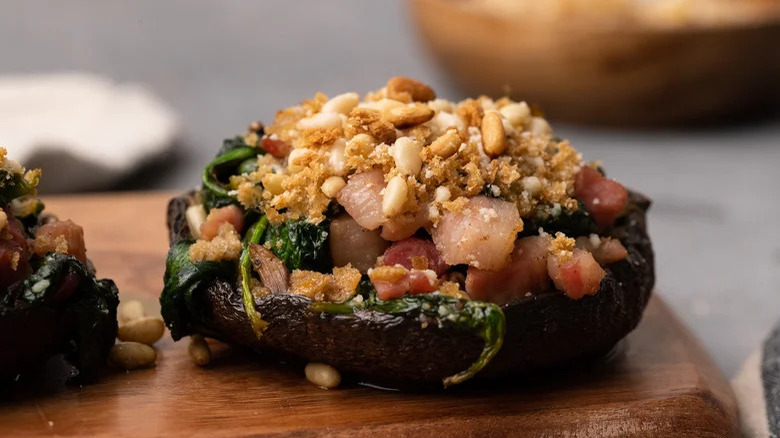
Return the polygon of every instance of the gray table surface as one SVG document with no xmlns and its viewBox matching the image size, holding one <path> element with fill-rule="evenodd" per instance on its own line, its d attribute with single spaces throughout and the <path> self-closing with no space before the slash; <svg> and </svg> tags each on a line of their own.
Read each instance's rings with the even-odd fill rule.
<svg viewBox="0 0 780 438">
<path fill-rule="evenodd" d="M 419 45 L 402 2 L 353 0 L 277 2 L 232 0 L 137 0 L 133 2 L 0 0 L 0 74 L 57 71 L 85 71 L 101 73 L 117 80 L 145 83 L 175 108 L 183 120 L 179 164 L 152 184 L 158 188 L 184 188 L 194 184 L 200 167 L 211 157 L 222 138 L 243 130 L 251 119 L 271 120 L 275 110 L 312 96 L 317 90 L 330 94 L 351 90 L 365 91 L 379 88 L 388 77 L 400 74 L 415 77 L 432 84 L 440 96 L 461 98 Z M 649 223 L 657 252 L 657 289 L 704 342 L 723 371 L 730 376 L 780 317 L 780 127 L 777 120 L 750 125 L 688 132 L 614 132 L 555 125 L 558 132 L 591 159 L 603 158 L 610 175 L 655 199 Z"/>
</svg>

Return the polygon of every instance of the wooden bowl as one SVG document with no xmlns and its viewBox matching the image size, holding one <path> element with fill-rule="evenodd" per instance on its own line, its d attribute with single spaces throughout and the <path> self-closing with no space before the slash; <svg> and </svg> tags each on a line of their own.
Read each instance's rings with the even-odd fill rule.
<svg viewBox="0 0 780 438">
<path fill-rule="evenodd" d="M 687 26 L 665 27 L 631 24 L 608 27 L 590 26 L 580 20 L 551 23 L 496 15 L 483 10 L 463 7 L 469 0 L 410 0 L 411 11 L 424 40 L 439 63 L 468 94 L 485 94 L 495 97 L 506 95 L 540 105 L 548 118 L 573 122 L 629 126 L 658 125 L 710 122 L 778 108 L 780 99 L 780 14 L 763 15 L 751 21 L 710 26 Z"/>
</svg>

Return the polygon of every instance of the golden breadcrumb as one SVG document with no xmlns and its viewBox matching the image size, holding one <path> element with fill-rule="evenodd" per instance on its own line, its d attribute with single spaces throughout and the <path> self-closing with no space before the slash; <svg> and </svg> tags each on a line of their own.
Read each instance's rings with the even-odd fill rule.
<svg viewBox="0 0 780 438">
<path fill-rule="evenodd" d="M 556 256 L 561 263 L 565 262 L 571 259 L 575 245 L 575 239 L 571 238 L 560 232 L 557 232 L 550 242 L 550 254 Z"/>
<path fill-rule="evenodd" d="M 262 210 L 273 223 L 295 219 L 306 219 L 314 223 L 322 221 L 331 199 L 320 190 L 324 181 L 333 175 L 347 179 L 351 174 L 381 169 L 387 182 L 396 175 L 403 175 L 407 185 L 407 196 L 401 208 L 393 210 L 397 216 L 414 217 L 420 209 L 438 208 L 442 205 L 429 206 L 435 198 L 434 193 L 438 187 L 448 188 L 452 200 L 485 194 L 500 197 L 516 204 L 521 217 L 547 214 L 554 205 L 576 211 L 578 203 L 572 198 L 575 178 L 583 158 L 565 141 L 560 141 L 547 134 L 530 132 L 528 120 L 511 122 L 502 115 L 506 137 L 506 148 L 502 155 L 491 157 L 486 154 L 482 143 L 481 120 L 487 112 L 498 112 L 514 102 L 506 97 L 496 101 L 484 96 L 455 103 L 440 99 L 412 102 L 412 96 L 436 96 L 425 84 L 405 78 L 393 78 L 386 87 L 365 96 L 363 102 L 341 114 L 321 113 L 328 97 L 319 93 L 312 99 L 278 112 L 273 123 L 266 128 L 266 134 L 292 145 L 292 151 L 287 158 L 277 159 L 267 156 L 258 160 L 258 170 L 247 175 L 233 177 L 230 182 L 243 207 Z M 397 167 L 392 145 L 401 137 L 409 137 L 419 146 L 422 164 L 418 173 L 410 175 Z M 453 129 L 461 143 L 451 143 L 446 151 L 429 146 Z M 258 145 L 257 135 L 250 131 L 245 137 L 247 144 Z M 443 204 L 444 209 L 456 210 L 459 204 L 448 201 Z M 387 96 L 405 96 L 402 102 Z M 267 174 L 280 174 L 284 177 L 267 178 Z M 439 217 L 435 213 L 431 218 L 435 224 Z"/>
<path fill-rule="evenodd" d="M 218 235 L 209 241 L 205 240 L 198 240 L 189 247 L 189 257 L 192 262 L 234 260 L 238 260 L 242 249 L 241 238 L 231 223 L 223 223 L 218 230 Z"/>
<path fill-rule="evenodd" d="M 441 283 L 438 290 L 441 294 L 453 297 L 459 299 L 470 299 L 468 295 L 463 291 L 461 290 L 460 285 L 456 282 L 445 281 Z"/>
<path fill-rule="evenodd" d="M 361 276 L 358 270 L 348 265 L 346 267 L 335 267 L 332 274 L 326 274 L 313 271 L 299 270 L 294 270 L 290 277 L 290 283 L 289 292 L 292 294 L 304 295 L 316 301 L 322 301 L 341 302 L 350 298 L 355 295 Z"/>
</svg>

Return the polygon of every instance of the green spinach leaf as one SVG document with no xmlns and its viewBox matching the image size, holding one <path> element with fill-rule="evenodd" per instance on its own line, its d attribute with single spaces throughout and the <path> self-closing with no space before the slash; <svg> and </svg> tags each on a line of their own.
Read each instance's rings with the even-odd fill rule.
<svg viewBox="0 0 780 438">
<path fill-rule="evenodd" d="M 203 285 L 216 278 L 231 280 L 236 277 L 236 265 L 231 262 L 211 262 L 207 261 L 194 263 L 189 259 L 189 248 L 193 241 L 179 241 L 171 247 L 167 256 L 163 290 L 160 297 L 161 311 L 167 327 L 170 329 L 172 337 L 176 340 L 193 333 L 193 324 L 208 320 L 211 311 L 201 300 L 200 292 Z"/>
<path fill-rule="evenodd" d="M 71 346 L 65 354 L 66 359 L 78 369 L 78 379 L 82 381 L 91 381 L 97 378 L 105 363 L 109 350 L 114 343 L 117 331 L 116 311 L 119 301 L 117 288 L 111 280 L 98 280 L 88 270 L 86 266 L 71 256 L 59 254 L 49 254 L 35 262 L 35 271 L 23 281 L 11 288 L 0 304 L 0 315 L 7 315 L 14 312 L 30 312 L 42 307 L 56 308 L 65 314 L 63 320 L 68 322 L 68 326 L 62 328 Z"/>
<path fill-rule="evenodd" d="M 259 243 L 268 226 L 268 218 L 264 216 L 250 228 L 245 237 L 242 246 L 242 251 L 239 262 L 239 269 L 242 292 L 242 300 L 244 305 L 244 309 L 247 315 L 255 335 L 259 338 L 267 327 L 267 322 L 261 319 L 261 316 L 255 306 L 250 284 L 251 280 L 251 262 L 249 245 Z"/>
<path fill-rule="evenodd" d="M 12 173 L 4 169 L 0 169 L 0 205 L 7 205 L 14 199 L 29 195 L 36 195 L 38 181 L 39 177 L 35 177 L 29 180 L 25 178 L 23 174 L 17 173 Z"/>
<path fill-rule="evenodd" d="M 528 219 L 524 218 L 524 229 L 520 236 L 537 235 L 539 228 L 543 228 L 545 232 L 552 234 L 560 231 L 570 237 L 584 236 L 597 232 L 597 227 L 592 217 L 583 204 L 580 202 L 577 210 L 562 209 L 557 215 L 553 215 L 552 209 L 547 207 L 543 211 L 539 211 L 535 217 Z"/>
<path fill-rule="evenodd" d="M 325 272 L 331 268 L 330 254 L 328 249 L 329 221 L 324 221 L 319 224 L 313 224 L 304 220 L 290 221 L 277 225 L 268 227 L 264 241 L 266 246 L 280 259 L 285 263 L 288 269 L 293 270 L 297 269 L 314 270 Z"/>
<path fill-rule="evenodd" d="M 205 206 L 209 209 L 221 207 L 230 204 L 236 203 L 236 196 L 230 193 L 230 188 L 226 182 L 229 176 L 238 174 L 238 167 L 246 160 L 257 156 L 263 151 L 247 146 L 239 146 L 228 150 L 217 157 L 205 167 L 202 176 L 202 187 L 201 196 Z"/>
</svg>

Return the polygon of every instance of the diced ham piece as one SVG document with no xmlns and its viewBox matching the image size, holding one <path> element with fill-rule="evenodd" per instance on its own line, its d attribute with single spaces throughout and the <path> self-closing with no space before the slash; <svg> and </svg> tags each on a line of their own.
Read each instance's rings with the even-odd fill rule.
<svg viewBox="0 0 780 438">
<path fill-rule="evenodd" d="M 600 288 L 601 280 L 605 277 L 606 273 L 596 261 L 590 253 L 582 249 L 574 248 L 572 257 L 568 260 L 562 263 L 556 255 L 552 255 L 548 256 L 547 265 L 549 275 L 552 279 L 557 289 L 562 291 L 569 297 L 573 299 L 580 299 L 587 295 L 595 295 Z"/>
<path fill-rule="evenodd" d="M 266 136 L 262 138 L 261 143 L 262 148 L 273 156 L 277 158 L 282 158 L 286 157 L 289 153 L 291 149 L 290 145 L 284 141 L 270 136 Z"/>
<path fill-rule="evenodd" d="M 438 251 L 432 241 L 413 237 L 393 243 L 385 252 L 383 256 L 383 265 L 390 266 L 400 265 L 408 269 L 429 269 L 434 271 L 438 277 L 443 274 L 449 269 L 449 265 L 442 260 Z M 424 267 L 419 266 L 420 263 L 425 263 Z"/>
<path fill-rule="evenodd" d="M 379 229 L 369 230 L 362 227 L 351 217 L 347 213 L 331 220 L 329 240 L 331 255 L 334 265 L 340 267 L 350 264 L 362 273 L 366 273 L 371 268 L 376 265 L 377 258 L 383 254 L 390 244 L 381 238 Z"/>
<path fill-rule="evenodd" d="M 351 176 L 345 187 L 341 189 L 337 197 L 338 203 L 343 206 L 349 215 L 359 224 L 364 228 L 371 230 L 375 230 L 387 220 L 382 212 L 382 203 L 383 197 L 381 193 L 385 186 L 383 174 L 381 170 L 373 170 L 369 172 L 359 173 Z"/>
<path fill-rule="evenodd" d="M 628 254 L 627 250 L 618 239 L 600 237 L 594 234 L 589 237 L 581 236 L 576 239 L 576 247 L 586 250 L 591 253 L 596 261 L 601 265 L 605 265 L 617 262 L 626 258 Z"/>
<path fill-rule="evenodd" d="M 368 275 L 377 291 L 377 297 L 383 300 L 395 299 L 403 297 L 407 293 L 414 295 L 415 294 L 431 293 L 438 289 L 439 283 L 435 273 L 430 270 L 419 270 L 415 269 L 409 270 L 399 266 L 382 266 L 371 270 Z"/>
<path fill-rule="evenodd" d="M 520 239 L 516 242 L 509 265 L 498 271 L 490 271 L 469 267 L 467 273 L 465 284 L 466 291 L 473 300 L 492 302 L 501 305 L 524 298 L 528 292 L 532 294 L 547 291 L 550 287 L 550 280 L 547 267 L 547 258 L 549 254 L 549 241 L 546 237 L 533 236 Z"/>
<path fill-rule="evenodd" d="M 478 196 L 471 199 L 461 211 L 455 212 L 446 210 L 432 234 L 433 239 L 445 262 L 451 265 L 466 264 L 484 270 L 498 270 L 507 265 L 518 232 L 522 230 L 522 222 L 515 204 L 500 199 Z"/>
<path fill-rule="evenodd" d="M 209 213 L 205 222 L 201 223 L 200 230 L 202 239 L 210 241 L 219 234 L 219 229 L 223 223 L 228 223 L 232 224 L 236 231 L 241 234 L 244 227 L 244 218 L 242 210 L 237 205 L 229 205 L 224 207 L 212 209 Z"/>
<path fill-rule="evenodd" d="M 584 203 L 587 210 L 592 216 L 596 224 L 603 229 L 613 224 L 616 219 L 623 211 L 627 202 L 628 194 L 626 188 L 616 181 L 604 177 L 596 170 L 586 165 L 579 172 L 575 181 L 575 197 Z"/>
<path fill-rule="evenodd" d="M 29 262 L 30 257 L 27 242 L 22 231 L 22 225 L 18 220 L 12 217 L 9 212 L 7 218 L 8 222 L 6 235 L 6 229 L 0 230 L 0 294 L 9 286 L 27 277 L 31 272 L 31 268 Z"/>
<path fill-rule="evenodd" d="M 74 257 L 83 263 L 87 263 L 86 251 L 83 228 L 69 220 L 50 222 L 37 229 L 33 246 L 33 252 L 40 257 L 44 256 L 48 253 L 64 253 Z"/>
<path fill-rule="evenodd" d="M 431 223 L 428 213 L 428 208 L 424 205 L 419 210 L 417 214 L 413 216 L 409 215 L 402 215 L 396 216 L 387 220 L 382 227 L 382 238 L 389 241 L 399 241 L 411 237 L 421 228 L 428 228 Z"/>
</svg>

